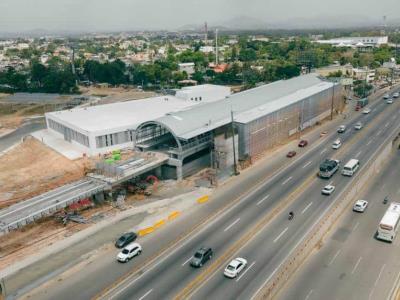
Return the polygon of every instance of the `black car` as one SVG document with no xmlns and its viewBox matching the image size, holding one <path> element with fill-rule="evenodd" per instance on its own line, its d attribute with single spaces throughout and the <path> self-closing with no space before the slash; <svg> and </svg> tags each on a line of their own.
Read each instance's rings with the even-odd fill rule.
<svg viewBox="0 0 400 300">
<path fill-rule="evenodd" d="M 115 246 L 118 248 L 122 248 L 134 241 L 137 237 L 137 234 L 133 232 L 129 232 L 124 234 L 115 242 Z"/>
<path fill-rule="evenodd" d="M 212 258 L 212 256 L 213 252 L 211 248 L 205 248 L 203 247 L 198 250 L 197 250 L 192 259 L 190 263 L 192 267 L 202 267 L 204 263 L 205 263 Z"/>
</svg>

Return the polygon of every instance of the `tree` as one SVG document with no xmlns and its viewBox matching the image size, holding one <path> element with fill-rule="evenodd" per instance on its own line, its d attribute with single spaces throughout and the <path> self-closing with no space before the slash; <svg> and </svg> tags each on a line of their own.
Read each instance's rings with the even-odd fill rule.
<svg viewBox="0 0 400 300">
<path fill-rule="evenodd" d="M 242 62 L 255 61 L 257 58 L 257 54 L 255 50 L 250 48 L 246 48 L 248 49 L 241 49 L 239 53 L 239 60 L 244 61 Z"/>
</svg>

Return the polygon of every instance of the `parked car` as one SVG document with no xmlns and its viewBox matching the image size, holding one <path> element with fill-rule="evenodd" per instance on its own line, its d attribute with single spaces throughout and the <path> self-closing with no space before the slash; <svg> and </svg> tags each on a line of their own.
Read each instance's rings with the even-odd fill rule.
<svg viewBox="0 0 400 300">
<path fill-rule="evenodd" d="M 133 258 L 134 257 L 141 254 L 142 250 L 142 247 L 137 243 L 131 243 L 122 250 L 117 256 L 117 260 L 120 262 L 126 262 Z"/>
<path fill-rule="evenodd" d="M 342 144 L 340 139 L 338 139 L 334 141 L 332 145 L 333 150 L 334 149 L 338 149 L 340 148 Z"/>
<path fill-rule="evenodd" d="M 131 243 L 137 238 L 137 234 L 133 232 L 129 232 L 124 234 L 115 242 L 115 246 L 118 248 L 122 248 Z"/>
<path fill-rule="evenodd" d="M 346 126 L 344 125 L 340 125 L 337 130 L 338 133 L 344 133 L 346 130 Z"/>
<path fill-rule="evenodd" d="M 390 98 L 386 100 L 387 105 L 388 104 L 392 104 L 393 103 L 393 99 L 391 98 Z"/>
<path fill-rule="evenodd" d="M 234 278 L 245 268 L 247 264 L 247 260 L 243 258 L 236 258 L 232 260 L 225 269 L 224 271 L 224 275 L 229 278 Z"/>
<path fill-rule="evenodd" d="M 393 95 L 393 98 L 398 98 L 399 97 L 399 93 L 397 92 L 396 91 Z"/>
<path fill-rule="evenodd" d="M 203 248 L 198 249 L 191 259 L 190 265 L 193 267 L 202 267 L 204 263 L 205 263 L 212 258 L 213 252 L 211 248 L 207 248 L 201 247 Z"/>
<path fill-rule="evenodd" d="M 300 147 L 304 147 L 308 145 L 308 141 L 306 140 L 301 140 L 298 145 Z"/>
<path fill-rule="evenodd" d="M 289 158 L 293 157 L 297 154 L 296 151 L 289 151 L 286 156 Z"/>
<path fill-rule="evenodd" d="M 364 212 L 368 205 L 368 202 L 365 200 L 357 200 L 353 207 L 353 211 L 358 212 Z"/>
<path fill-rule="evenodd" d="M 335 186 L 331 185 L 328 185 L 324 187 L 321 192 L 322 192 L 323 195 L 331 195 L 335 189 Z"/>
<path fill-rule="evenodd" d="M 385 100 L 390 98 L 390 95 L 389 94 L 385 94 L 383 97 L 384 100 L 385 98 Z"/>
<path fill-rule="evenodd" d="M 361 122 L 357 122 L 354 127 L 354 129 L 358 130 L 362 129 L 363 125 Z"/>
<path fill-rule="evenodd" d="M 362 113 L 365 114 L 369 114 L 371 111 L 371 109 L 369 108 L 365 108 Z"/>
</svg>

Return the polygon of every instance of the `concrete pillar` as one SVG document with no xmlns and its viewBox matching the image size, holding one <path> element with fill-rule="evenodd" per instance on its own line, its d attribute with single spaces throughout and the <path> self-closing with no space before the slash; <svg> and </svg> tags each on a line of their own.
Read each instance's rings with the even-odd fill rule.
<svg viewBox="0 0 400 300">
<path fill-rule="evenodd" d="M 154 170 L 155 174 L 155 175 L 158 179 L 162 179 L 162 171 L 161 167 L 162 166 L 158 167 Z"/>
<path fill-rule="evenodd" d="M 180 166 L 176 166 L 177 176 L 177 181 L 181 181 L 183 178 L 183 169 L 181 164 Z"/>
<path fill-rule="evenodd" d="M 94 202 L 98 204 L 103 203 L 104 201 L 104 193 L 102 192 L 100 192 L 94 195 Z"/>
</svg>

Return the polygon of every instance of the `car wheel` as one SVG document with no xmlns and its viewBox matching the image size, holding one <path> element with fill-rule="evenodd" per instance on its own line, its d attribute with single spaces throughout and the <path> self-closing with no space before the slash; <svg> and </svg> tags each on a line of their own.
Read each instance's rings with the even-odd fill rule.
<svg viewBox="0 0 400 300">
<path fill-rule="evenodd" d="M 139 250 L 137 254 L 138 255 L 140 255 L 142 252 L 142 250 Z"/>
</svg>

